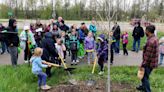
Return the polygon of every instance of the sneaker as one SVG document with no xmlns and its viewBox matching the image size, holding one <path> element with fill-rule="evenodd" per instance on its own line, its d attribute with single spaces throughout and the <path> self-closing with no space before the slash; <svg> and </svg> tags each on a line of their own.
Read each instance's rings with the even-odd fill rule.
<svg viewBox="0 0 164 92">
<path fill-rule="evenodd" d="M 71 65 L 74 65 L 75 64 L 75 60 L 74 59 L 71 63 Z"/>
<path fill-rule="evenodd" d="M 43 90 L 47 90 L 51 89 L 51 87 L 47 85 L 43 85 L 45 86 L 41 86 L 42 91 Z"/>
<path fill-rule="evenodd" d="M 104 73 L 105 72 L 101 71 L 97 74 L 101 75 L 104 74 Z"/>
<path fill-rule="evenodd" d="M 28 63 L 28 61 L 26 60 L 23 62 Z"/>
<path fill-rule="evenodd" d="M 140 91 L 144 91 L 144 87 L 140 85 L 137 87 L 135 88 Z"/>
<path fill-rule="evenodd" d="M 79 63 L 79 60 L 76 60 L 77 63 Z"/>
<path fill-rule="evenodd" d="M 74 62 L 74 65 L 77 65 L 77 62 Z"/>
</svg>

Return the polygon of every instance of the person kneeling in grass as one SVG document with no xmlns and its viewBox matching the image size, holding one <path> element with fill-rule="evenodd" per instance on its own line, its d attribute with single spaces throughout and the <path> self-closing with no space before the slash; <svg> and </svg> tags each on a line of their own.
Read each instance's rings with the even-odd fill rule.
<svg viewBox="0 0 164 92">
<path fill-rule="evenodd" d="M 108 45 L 106 39 L 105 40 L 105 35 L 104 34 L 100 34 L 102 35 L 98 35 L 100 36 L 96 38 L 99 40 L 97 52 L 98 59 L 98 63 L 100 67 L 100 70 L 99 75 L 102 75 L 104 72 L 104 62 L 107 62 L 108 58 Z"/>
<path fill-rule="evenodd" d="M 38 76 L 38 82 L 39 90 L 41 88 L 43 90 L 47 90 L 51 89 L 51 87 L 47 85 L 46 86 L 46 82 L 47 74 L 42 71 L 42 67 L 43 68 L 51 67 L 51 65 L 47 65 L 43 64 L 42 65 L 43 61 L 41 58 L 43 51 L 44 50 L 40 48 L 36 48 L 34 51 L 34 53 L 30 60 L 31 63 L 32 61 L 32 73 Z"/>
</svg>

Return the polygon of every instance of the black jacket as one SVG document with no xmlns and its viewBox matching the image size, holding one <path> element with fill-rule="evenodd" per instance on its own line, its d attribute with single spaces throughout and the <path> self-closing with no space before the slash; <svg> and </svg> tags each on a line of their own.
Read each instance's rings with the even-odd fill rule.
<svg viewBox="0 0 164 92">
<path fill-rule="evenodd" d="M 118 26 L 114 26 L 112 29 L 113 31 L 113 35 L 116 40 L 120 40 L 120 36 L 121 32 L 119 24 Z"/>
<path fill-rule="evenodd" d="M 135 27 L 132 34 L 133 38 L 136 39 L 136 40 L 142 38 L 140 37 L 144 37 L 144 31 L 142 27 L 140 26 L 136 27 Z"/>
<path fill-rule="evenodd" d="M 50 57 L 54 58 L 58 57 L 58 55 L 55 47 L 53 38 L 52 37 L 52 33 L 51 32 L 47 32 L 46 34 L 45 32 L 45 37 L 42 41 L 41 46 L 43 48 L 43 52 L 42 59 L 47 61 L 50 62 L 51 62 L 50 59 Z"/>
<path fill-rule="evenodd" d="M 61 30 L 66 32 L 69 31 L 69 27 L 68 26 L 64 24 L 64 25 L 59 27 Z"/>
<path fill-rule="evenodd" d="M 9 32 L 14 32 L 12 33 L 7 33 L 6 36 L 7 43 L 6 41 L 7 46 L 11 46 L 12 45 L 18 47 L 19 45 L 19 40 L 18 33 L 16 27 L 13 26 L 14 22 L 16 22 L 16 20 L 14 19 L 10 19 L 9 21 L 9 25 L 7 29 L 5 29 Z"/>
</svg>

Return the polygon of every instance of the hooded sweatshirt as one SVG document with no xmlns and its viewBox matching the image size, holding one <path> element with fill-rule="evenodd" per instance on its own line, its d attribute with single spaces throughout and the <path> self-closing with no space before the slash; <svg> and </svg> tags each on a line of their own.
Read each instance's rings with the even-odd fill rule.
<svg viewBox="0 0 164 92">
<path fill-rule="evenodd" d="M 42 43 L 43 52 L 42 59 L 48 61 L 49 61 L 50 56 L 51 57 L 55 58 L 59 56 L 58 55 L 55 47 L 53 38 L 51 37 L 53 36 L 51 32 L 47 32 L 46 34 L 45 32 L 45 38 L 43 39 L 41 45 Z"/>
<path fill-rule="evenodd" d="M 16 22 L 16 20 L 14 19 L 10 19 L 9 21 L 9 25 L 7 29 L 8 32 L 16 32 L 14 33 L 7 34 L 7 46 L 11 46 L 11 44 L 14 46 L 18 47 L 19 43 L 18 31 L 16 27 L 13 26 L 14 22 Z"/>
</svg>

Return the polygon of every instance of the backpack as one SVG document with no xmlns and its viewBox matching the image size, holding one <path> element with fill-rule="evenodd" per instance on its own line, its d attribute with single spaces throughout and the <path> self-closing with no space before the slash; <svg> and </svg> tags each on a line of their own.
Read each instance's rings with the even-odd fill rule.
<svg viewBox="0 0 164 92">
<path fill-rule="evenodd" d="M 70 50 L 77 50 L 77 41 L 72 41 L 70 44 Z"/>
</svg>

